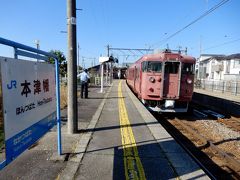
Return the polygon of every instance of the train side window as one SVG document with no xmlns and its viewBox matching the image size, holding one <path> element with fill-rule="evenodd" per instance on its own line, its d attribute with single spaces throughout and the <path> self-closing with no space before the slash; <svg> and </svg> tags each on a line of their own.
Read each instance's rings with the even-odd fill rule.
<svg viewBox="0 0 240 180">
<path fill-rule="evenodd" d="M 194 74 L 194 64 L 189 63 L 185 63 L 183 64 L 182 73 L 185 74 Z"/>
<path fill-rule="evenodd" d="M 179 69 L 179 62 L 165 62 L 165 73 L 172 74 L 177 74 Z"/>
<path fill-rule="evenodd" d="M 143 61 L 145 62 L 142 62 L 142 72 L 147 72 L 147 66 L 148 62 L 147 61 Z"/>
</svg>

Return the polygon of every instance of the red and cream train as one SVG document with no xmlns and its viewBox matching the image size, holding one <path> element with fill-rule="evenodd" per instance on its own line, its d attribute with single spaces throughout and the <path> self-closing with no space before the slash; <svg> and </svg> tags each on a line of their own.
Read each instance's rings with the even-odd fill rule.
<svg viewBox="0 0 240 180">
<path fill-rule="evenodd" d="M 130 87 L 137 95 L 138 97 L 150 110 L 160 112 L 188 112 L 188 105 L 192 98 L 193 90 L 194 74 L 195 58 L 177 53 L 173 53 L 169 50 L 156 54 L 145 55 L 128 68 L 126 73 L 127 79 L 127 83 Z"/>
</svg>

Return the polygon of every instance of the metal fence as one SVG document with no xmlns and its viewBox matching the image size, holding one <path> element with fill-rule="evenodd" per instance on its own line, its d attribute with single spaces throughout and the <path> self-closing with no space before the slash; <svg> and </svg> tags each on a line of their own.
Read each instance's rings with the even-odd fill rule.
<svg viewBox="0 0 240 180">
<path fill-rule="evenodd" d="M 101 86 L 101 77 L 97 76 L 91 76 L 90 78 L 89 85 L 96 86 Z M 103 79 L 103 85 L 105 86 L 109 86 L 113 83 L 111 83 L 111 80 L 112 82 L 111 77 L 107 76 L 104 76 Z M 67 85 L 67 77 L 64 77 L 60 78 L 60 81 L 61 85 Z M 79 76 L 77 79 L 77 85 L 80 86 L 81 82 Z"/>
<path fill-rule="evenodd" d="M 215 80 L 211 80 L 199 79 L 195 81 L 195 86 L 193 86 L 197 89 L 201 89 L 213 91 L 217 92 L 228 93 L 234 95 L 240 95 L 240 81 L 231 81 Z"/>
</svg>

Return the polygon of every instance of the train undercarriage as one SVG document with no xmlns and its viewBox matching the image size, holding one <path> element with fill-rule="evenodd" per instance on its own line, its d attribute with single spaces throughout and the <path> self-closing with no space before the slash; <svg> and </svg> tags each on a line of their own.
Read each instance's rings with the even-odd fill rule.
<svg viewBox="0 0 240 180">
<path fill-rule="evenodd" d="M 141 99 L 142 103 L 150 110 L 155 112 L 164 113 L 162 112 L 181 113 L 188 112 L 188 101 L 180 101 L 170 100 L 166 99 L 157 101 L 155 100 L 149 100 Z"/>
</svg>

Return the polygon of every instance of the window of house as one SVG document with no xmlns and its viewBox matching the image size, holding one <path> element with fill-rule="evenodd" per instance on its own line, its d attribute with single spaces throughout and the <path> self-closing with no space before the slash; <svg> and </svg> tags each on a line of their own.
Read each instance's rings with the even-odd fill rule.
<svg viewBox="0 0 240 180">
<path fill-rule="evenodd" d="M 214 79 L 214 72 L 211 72 L 211 79 Z"/>
<path fill-rule="evenodd" d="M 234 67 L 239 67 L 240 65 L 240 60 L 234 60 Z"/>
<path fill-rule="evenodd" d="M 230 73 L 230 61 L 228 61 L 227 60 L 226 65 L 225 73 L 228 74 Z"/>
</svg>

